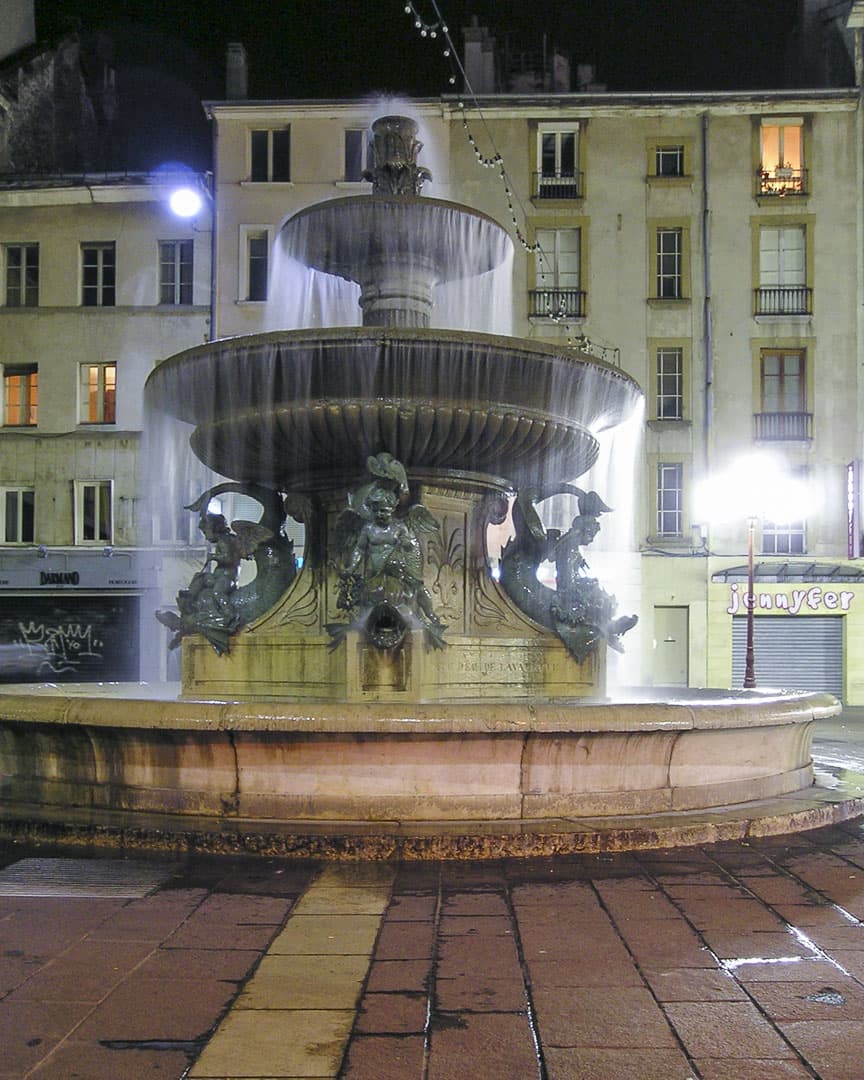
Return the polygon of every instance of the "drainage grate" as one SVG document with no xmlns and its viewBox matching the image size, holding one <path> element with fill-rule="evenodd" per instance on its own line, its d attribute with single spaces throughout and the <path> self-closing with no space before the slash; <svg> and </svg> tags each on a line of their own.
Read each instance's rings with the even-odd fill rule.
<svg viewBox="0 0 864 1080">
<path fill-rule="evenodd" d="M 11 864 L 0 871 L 0 896 L 40 897 L 139 898 L 152 893 L 171 876 L 173 867 L 162 863 L 105 859 L 47 858 L 27 858 Z"/>
</svg>

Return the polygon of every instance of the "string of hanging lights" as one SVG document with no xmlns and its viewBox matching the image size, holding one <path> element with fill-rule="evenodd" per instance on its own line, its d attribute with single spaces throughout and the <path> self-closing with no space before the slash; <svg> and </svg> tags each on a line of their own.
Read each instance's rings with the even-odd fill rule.
<svg viewBox="0 0 864 1080">
<path fill-rule="evenodd" d="M 463 131 L 477 163 L 484 168 L 496 170 L 504 192 L 514 234 L 521 246 L 527 253 L 536 255 L 538 272 L 542 292 L 548 261 L 540 244 L 529 242 L 520 225 L 516 210 L 518 201 L 523 220 L 526 216 L 524 208 L 515 195 L 508 176 L 503 156 L 495 145 L 494 137 L 490 131 L 481 107 L 451 39 L 449 29 L 436 0 L 429 0 L 435 16 L 435 21 L 427 21 L 412 0 L 406 0 L 403 11 L 412 21 L 415 29 L 422 38 L 434 40 L 441 36 L 444 42 L 443 57 L 448 61 L 451 73 L 448 78 L 450 86 L 457 86 L 457 77 L 461 74 L 465 90 L 477 112 L 493 150 L 491 157 L 483 154 L 472 131 L 465 111 L 466 105 L 462 94 L 456 90 L 457 107 L 460 111 Z M 557 323 L 566 323 L 565 302 L 562 297 L 557 311 L 547 300 L 545 315 Z"/>
</svg>

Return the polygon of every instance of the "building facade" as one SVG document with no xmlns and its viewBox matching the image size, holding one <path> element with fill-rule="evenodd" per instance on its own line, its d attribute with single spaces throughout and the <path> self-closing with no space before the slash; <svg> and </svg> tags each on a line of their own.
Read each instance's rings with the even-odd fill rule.
<svg viewBox="0 0 864 1080">
<path fill-rule="evenodd" d="M 145 503 L 141 453 L 144 382 L 159 359 L 208 338 L 211 236 L 209 207 L 185 222 L 171 212 L 169 201 L 177 176 L 83 176 L 0 180 L 0 251 L 3 279 L 0 337 L 3 423 L 0 444 L 0 644 L 28 647 L 38 659 L 34 671 L 17 672 L 13 664 L 3 675 L 29 674 L 54 680 L 140 679 L 164 674 L 164 658 L 143 647 L 140 626 L 162 599 L 162 591 L 188 572 L 172 569 L 176 558 L 185 568 L 189 556 L 174 535 L 163 535 Z"/>
<path fill-rule="evenodd" d="M 467 204 L 510 226 L 515 243 L 512 294 L 514 335 L 588 347 L 633 375 L 645 391 L 646 410 L 634 473 L 623 458 L 596 486 L 622 516 L 625 536 L 597 550 L 592 563 L 628 611 L 634 603 L 642 619 L 616 669 L 623 684 L 740 686 L 748 594 L 746 570 L 749 521 L 753 522 L 757 680 L 762 685 L 823 686 L 854 702 L 864 701 L 859 503 L 861 440 L 862 141 L 856 89 L 757 93 L 505 95 L 411 103 L 433 179 L 423 193 Z M 307 204 L 361 190 L 367 125 L 392 105 L 351 102 L 209 103 L 216 139 L 217 285 L 214 318 L 218 337 L 290 324 L 291 314 L 273 309 L 275 245 L 281 222 Z M 697 497 L 704 481 L 722 474 L 743 452 L 770 450 L 786 475 L 799 481 L 797 502 L 777 521 L 763 508 L 748 512 L 742 490 L 737 513 L 721 521 Z"/>
</svg>

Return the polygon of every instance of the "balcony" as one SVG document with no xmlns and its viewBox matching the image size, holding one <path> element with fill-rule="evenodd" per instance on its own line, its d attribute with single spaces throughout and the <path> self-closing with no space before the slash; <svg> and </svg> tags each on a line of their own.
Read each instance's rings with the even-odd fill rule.
<svg viewBox="0 0 864 1080">
<path fill-rule="evenodd" d="M 583 174 L 577 170 L 569 174 L 559 175 L 551 175 L 538 172 L 533 174 L 533 183 L 532 198 L 536 200 L 574 200 L 583 198 Z"/>
<path fill-rule="evenodd" d="M 529 318 L 535 317 L 570 318 L 581 318 L 585 316 L 586 300 L 586 293 L 579 289 L 568 288 L 566 289 L 545 289 L 529 290 L 529 307 L 528 314 Z"/>
<path fill-rule="evenodd" d="M 808 412 L 772 412 L 754 414 L 754 436 L 757 441 L 787 441 L 808 442 L 812 440 L 812 414 Z"/>
<path fill-rule="evenodd" d="M 780 197 L 793 196 L 805 196 L 809 194 L 809 177 L 807 169 L 782 166 L 771 170 L 761 169 L 756 172 L 756 196 Z"/>
<path fill-rule="evenodd" d="M 776 286 L 760 287 L 754 290 L 754 315 L 812 315 L 812 288 L 802 285 L 795 286 Z"/>
</svg>

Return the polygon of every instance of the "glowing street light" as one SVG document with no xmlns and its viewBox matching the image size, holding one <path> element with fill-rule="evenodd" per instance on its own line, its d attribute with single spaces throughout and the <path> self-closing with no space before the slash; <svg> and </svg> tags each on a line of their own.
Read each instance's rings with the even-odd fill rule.
<svg viewBox="0 0 864 1080">
<path fill-rule="evenodd" d="M 779 524 L 803 517 L 808 498 L 804 483 L 789 474 L 777 457 L 763 452 L 753 452 L 735 461 L 725 470 L 705 480 L 697 492 L 695 511 L 696 519 L 716 523 L 731 522 L 745 518 L 747 522 L 747 551 L 748 583 L 744 606 L 746 611 L 746 634 L 744 688 L 756 687 L 754 648 L 754 535 L 756 522 L 759 517 Z"/>
<path fill-rule="evenodd" d="M 173 190 L 169 197 L 169 206 L 175 215 L 182 218 L 190 218 L 195 216 L 201 211 L 203 204 L 203 199 L 199 191 L 189 186 L 182 186 Z"/>
</svg>

